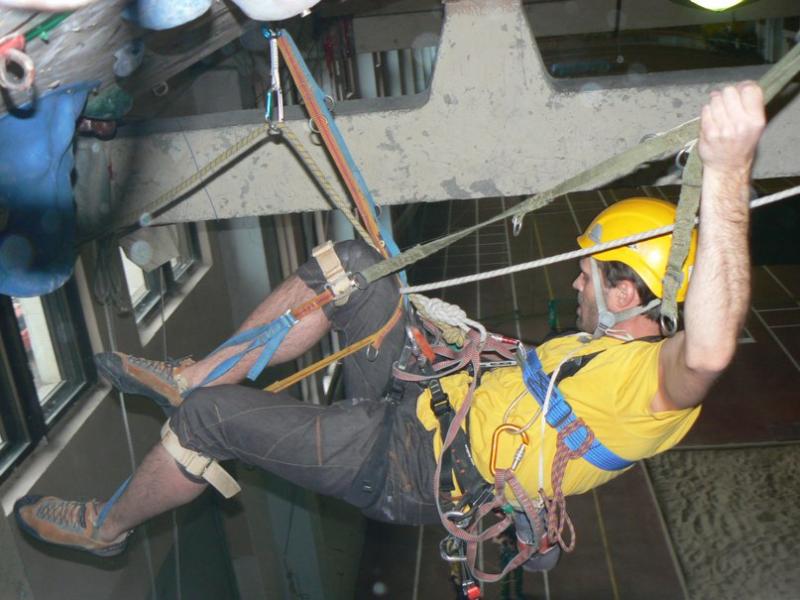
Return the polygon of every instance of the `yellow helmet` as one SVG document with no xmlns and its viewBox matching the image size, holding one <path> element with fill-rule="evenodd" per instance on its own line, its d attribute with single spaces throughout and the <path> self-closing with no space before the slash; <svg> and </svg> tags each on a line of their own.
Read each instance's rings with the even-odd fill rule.
<svg viewBox="0 0 800 600">
<path fill-rule="evenodd" d="M 642 197 L 637 197 L 616 202 L 598 214 L 577 241 L 581 248 L 587 249 L 599 244 L 675 223 L 676 206 L 667 201 Z M 666 271 L 672 237 L 670 233 L 592 255 L 598 261 L 619 261 L 629 266 L 638 274 L 655 296 L 661 299 L 663 292 L 662 281 Z M 695 258 L 697 232 L 693 229 L 688 256 L 683 268 L 683 280 L 677 294 L 677 301 L 682 302 L 685 298 L 691 272 Z"/>
</svg>

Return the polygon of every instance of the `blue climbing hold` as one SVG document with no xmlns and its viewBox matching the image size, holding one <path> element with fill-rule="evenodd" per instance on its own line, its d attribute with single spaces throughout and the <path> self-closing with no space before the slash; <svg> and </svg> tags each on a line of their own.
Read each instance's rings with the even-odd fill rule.
<svg viewBox="0 0 800 600">
<path fill-rule="evenodd" d="M 75 215 L 71 179 L 74 164 L 72 144 L 77 120 L 82 110 L 89 92 L 97 82 L 82 82 L 54 90 L 0 118 L 0 293 L 21 297 L 39 296 L 53 291 L 63 285 L 72 274 L 75 258 Z"/>
<path fill-rule="evenodd" d="M 192 21 L 205 13 L 211 6 L 213 0 L 138 0 L 135 12 L 136 20 L 140 26 L 150 29 L 157 30 L 171 29 Z"/>
</svg>

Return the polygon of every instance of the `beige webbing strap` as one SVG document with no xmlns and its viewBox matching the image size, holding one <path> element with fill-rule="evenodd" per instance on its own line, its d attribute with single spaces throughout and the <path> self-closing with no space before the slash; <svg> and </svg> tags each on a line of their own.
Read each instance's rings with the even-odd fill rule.
<svg viewBox="0 0 800 600">
<path fill-rule="evenodd" d="M 177 436 L 167 421 L 161 429 L 161 443 L 170 455 L 192 476 L 202 478 L 218 491 L 226 498 L 231 498 L 242 490 L 234 478 L 221 467 L 216 460 L 200 453 L 186 448 L 182 446 Z"/>
<path fill-rule="evenodd" d="M 312 254 L 317 261 L 329 286 L 335 297 L 334 304 L 340 306 L 346 303 L 353 286 L 352 281 L 345 270 L 339 258 L 334 249 L 334 245 L 332 241 L 328 241 L 323 244 L 318 246 L 313 249 Z"/>
</svg>

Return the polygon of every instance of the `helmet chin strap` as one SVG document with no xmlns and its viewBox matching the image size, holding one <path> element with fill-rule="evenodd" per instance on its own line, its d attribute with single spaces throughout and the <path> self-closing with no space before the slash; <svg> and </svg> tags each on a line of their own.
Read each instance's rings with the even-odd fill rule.
<svg viewBox="0 0 800 600">
<path fill-rule="evenodd" d="M 660 299 L 654 299 L 646 305 L 633 307 L 619 312 L 613 312 L 608 309 L 603 291 L 602 279 L 598 263 L 594 258 L 590 258 L 590 262 L 592 271 L 592 277 L 598 314 L 598 324 L 592 336 L 596 339 L 606 335 L 612 335 L 612 337 L 620 337 L 613 327 L 617 324 L 644 313 L 657 306 L 661 303 Z M 622 337 L 625 337 L 624 332 Z"/>
</svg>

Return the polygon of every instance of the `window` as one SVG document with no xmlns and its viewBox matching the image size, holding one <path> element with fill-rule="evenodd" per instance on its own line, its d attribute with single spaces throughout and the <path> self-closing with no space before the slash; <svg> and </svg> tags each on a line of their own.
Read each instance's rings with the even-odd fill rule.
<svg viewBox="0 0 800 600">
<path fill-rule="evenodd" d="M 155 313 L 162 297 L 173 295 L 190 276 L 200 263 L 201 256 L 198 229 L 196 224 L 176 224 L 157 228 L 168 235 L 169 242 L 162 248 L 154 248 L 152 242 L 141 239 L 129 240 L 120 249 L 125 276 L 137 324 L 145 321 Z"/>
<path fill-rule="evenodd" d="M 91 351 L 74 280 L 49 295 L 32 298 L 19 298 L 0 296 L 0 332 L 2 336 L 2 358 L 0 365 L 0 477 L 17 460 L 45 435 L 65 409 L 95 378 Z"/>
</svg>

